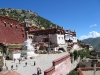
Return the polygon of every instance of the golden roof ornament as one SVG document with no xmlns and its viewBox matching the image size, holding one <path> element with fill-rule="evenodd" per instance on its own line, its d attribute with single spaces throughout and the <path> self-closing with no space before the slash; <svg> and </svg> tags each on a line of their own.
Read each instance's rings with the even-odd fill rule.
<svg viewBox="0 0 100 75">
<path fill-rule="evenodd" d="M 41 29 L 45 30 L 44 26 L 43 28 L 42 26 Z"/>
<path fill-rule="evenodd" d="M 37 27 L 37 25 L 36 24 L 32 24 L 33 27 Z"/>
</svg>

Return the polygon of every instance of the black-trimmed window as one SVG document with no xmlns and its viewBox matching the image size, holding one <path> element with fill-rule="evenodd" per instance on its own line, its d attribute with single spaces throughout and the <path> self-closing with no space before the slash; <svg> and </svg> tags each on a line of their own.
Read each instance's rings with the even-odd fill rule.
<svg viewBox="0 0 100 75">
<path fill-rule="evenodd" d="M 24 38 L 24 34 L 22 34 L 23 39 Z"/>
<path fill-rule="evenodd" d="M 6 23 L 4 23 L 4 27 L 6 27 Z"/>
<path fill-rule="evenodd" d="M 12 25 L 10 25 L 10 28 L 12 28 Z"/>
</svg>

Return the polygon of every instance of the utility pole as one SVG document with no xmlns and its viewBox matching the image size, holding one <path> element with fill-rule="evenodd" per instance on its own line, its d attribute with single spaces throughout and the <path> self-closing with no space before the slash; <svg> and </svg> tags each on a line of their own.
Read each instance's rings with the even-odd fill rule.
<svg viewBox="0 0 100 75">
<path fill-rule="evenodd" d="M 92 62 L 94 66 L 94 75 L 96 75 L 96 66 L 98 62 L 98 60 L 93 60 Z"/>
<path fill-rule="evenodd" d="M 28 40 L 28 31 L 26 31 L 26 36 Z"/>
<path fill-rule="evenodd" d="M 94 75 L 96 75 L 96 63 L 94 63 Z"/>
<path fill-rule="evenodd" d="M 47 36 L 49 36 L 48 39 L 48 54 L 50 54 L 50 49 L 51 51 L 50 44 L 50 35 Z"/>
</svg>

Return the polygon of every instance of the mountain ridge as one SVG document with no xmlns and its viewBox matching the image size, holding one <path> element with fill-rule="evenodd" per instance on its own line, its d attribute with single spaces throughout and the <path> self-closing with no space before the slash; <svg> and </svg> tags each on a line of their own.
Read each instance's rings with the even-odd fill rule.
<svg viewBox="0 0 100 75">
<path fill-rule="evenodd" d="M 95 37 L 97 38 L 90 38 L 82 40 L 82 42 L 84 42 L 88 44 L 91 44 L 94 48 L 95 49 L 99 51 L 100 51 L 100 37 Z"/>
</svg>

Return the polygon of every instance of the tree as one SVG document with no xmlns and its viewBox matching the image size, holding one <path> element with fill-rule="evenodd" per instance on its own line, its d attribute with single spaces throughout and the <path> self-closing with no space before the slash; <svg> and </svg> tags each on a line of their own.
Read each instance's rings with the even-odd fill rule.
<svg viewBox="0 0 100 75">
<path fill-rule="evenodd" d="M 76 49 L 74 52 L 74 59 L 75 61 L 78 57 L 78 51 Z"/>
</svg>

